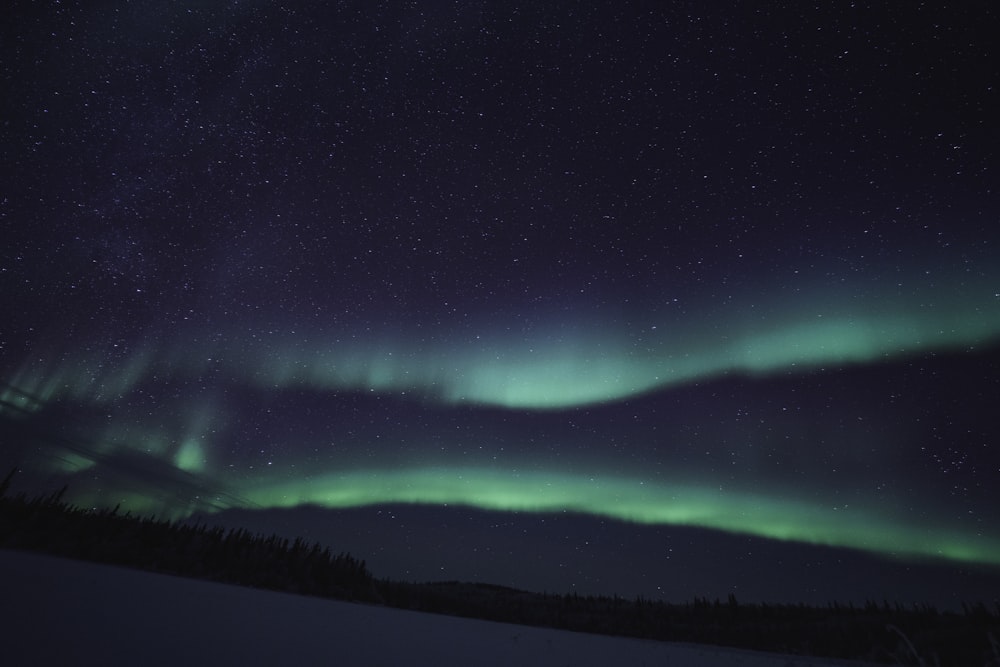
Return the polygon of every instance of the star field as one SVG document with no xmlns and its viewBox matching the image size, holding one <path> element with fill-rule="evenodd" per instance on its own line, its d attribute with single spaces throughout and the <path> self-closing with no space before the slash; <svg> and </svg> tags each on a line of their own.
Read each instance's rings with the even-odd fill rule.
<svg viewBox="0 0 1000 667">
<path fill-rule="evenodd" d="M 400 505 L 528 515 L 571 513 L 596 522 L 700 530 L 864 553 L 900 563 L 939 562 L 944 567 L 1000 567 L 997 425 L 1000 265 L 998 251 L 995 10 L 988 2 L 892 7 L 711 4 L 451 3 L 262 2 L 96 5 L 15 2 L 0 35 L 4 240 L 0 255 L 0 414 L 7 434 L 1 462 L 23 468 L 22 485 L 42 490 L 68 483 L 73 502 L 184 518 L 197 512 L 345 510 Z"/>
</svg>

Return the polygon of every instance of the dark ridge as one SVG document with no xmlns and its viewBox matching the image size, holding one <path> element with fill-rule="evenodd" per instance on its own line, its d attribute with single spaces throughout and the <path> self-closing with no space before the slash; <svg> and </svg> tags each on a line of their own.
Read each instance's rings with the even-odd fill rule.
<svg viewBox="0 0 1000 667">
<path fill-rule="evenodd" d="M 725 601 L 698 598 L 680 605 L 636 597 L 533 593 L 499 585 L 453 581 L 418 583 L 377 579 L 368 571 L 365 561 L 304 540 L 258 535 L 243 530 L 136 517 L 113 510 L 84 510 L 67 505 L 62 499 L 65 488 L 43 497 L 8 496 L 13 470 L 0 483 L 0 548 L 27 550 L 151 571 L 306 595 L 387 605 L 395 608 L 626 637 L 720 645 L 793 654 L 865 660 L 890 664 L 929 664 L 979 665 L 1000 663 L 1000 603 L 990 610 L 983 602 L 965 606 L 964 613 L 942 612 L 928 605 L 908 607 L 886 601 L 869 601 L 861 607 L 831 603 L 824 607 L 740 603 L 733 594 Z"/>
</svg>

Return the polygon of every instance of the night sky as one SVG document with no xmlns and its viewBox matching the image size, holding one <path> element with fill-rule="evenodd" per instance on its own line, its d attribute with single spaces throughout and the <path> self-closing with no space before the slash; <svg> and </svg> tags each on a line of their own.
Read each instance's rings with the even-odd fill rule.
<svg viewBox="0 0 1000 667">
<path fill-rule="evenodd" d="M 3 466 L 22 468 L 16 488 L 49 492 L 67 483 L 72 502 L 176 518 L 206 516 L 308 536 L 367 559 L 377 576 L 481 580 L 542 590 L 618 593 L 670 599 L 732 592 L 769 601 L 905 596 L 945 604 L 972 591 L 989 600 L 999 596 L 1000 520 L 1000 236 L 997 11 L 991 2 L 907 3 L 569 2 L 13 2 L 0 23 L 0 416 Z"/>
</svg>

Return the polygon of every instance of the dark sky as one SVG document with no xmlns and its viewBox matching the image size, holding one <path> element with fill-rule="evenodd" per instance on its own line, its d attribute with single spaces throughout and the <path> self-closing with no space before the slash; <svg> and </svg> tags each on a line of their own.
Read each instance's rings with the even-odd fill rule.
<svg viewBox="0 0 1000 667">
<path fill-rule="evenodd" d="M 47 490 L 67 482 L 74 502 L 177 517 L 219 508 L 265 529 L 296 530 L 352 551 L 392 552 L 377 575 L 430 577 L 438 571 L 514 585 L 668 595 L 651 575 L 683 541 L 685 572 L 707 592 L 750 588 L 760 598 L 843 592 L 834 582 L 879 562 L 851 596 L 899 571 L 921 573 L 885 593 L 935 599 L 971 571 L 1000 574 L 1000 425 L 1000 201 L 998 197 L 998 14 L 992 3 L 860 3 L 614 2 L 13 2 L 0 23 L 0 225 L 0 411 L 5 465 L 20 465 L 22 487 Z M 769 556 L 747 562 L 743 543 Z"/>
</svg>

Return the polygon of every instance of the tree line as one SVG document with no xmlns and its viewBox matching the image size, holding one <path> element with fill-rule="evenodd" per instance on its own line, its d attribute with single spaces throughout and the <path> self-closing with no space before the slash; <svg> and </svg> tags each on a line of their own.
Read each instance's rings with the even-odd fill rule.
<svg viewBox="0 0 1000 667">
<path fill-rule="evenodd" d="M 274 535 L 268 536 L 256 535 L 242 529 L 227 529 L 121 514 L 118 509 L 85 510 L 68 505 L 62 499 L 66 488 L 50 495 L 31 498 L 21 494 L 10 497 L 6 494 L 11 479 L 9 475 L 0 486 L 0 548 L 28 550 L 163 573 L 287 592 L 367 602 L 378 602 L 374 580 L 365 563 L 346 553 L 335 554 L 327 547 L 297 539 L 293 541 Z"/>
<path fill-rule="evenodd" d="M 9 495 L 13 470 L 0 485 L 0 548 L 28 550 L 170 574 L 300 594 L 387 605 L 397 608 L 610 635 L 710 644 L 805 655 L 865 660 L 890 664 L 1000 665 L 1000 603 L 991 608 L 980 602 L 965 605 L 964 613 L 941 612 L 930 606 L 906 607 L 886 601 L 859 606 L 831 603 L 825 607 L 741 603 L 731 594 L 726 601 L 698 598 L 681 604 L 638 598 L 535 593 L 490 584 L 457 582 L 408 582 L 374 578 L 363 560 L 303 540 L 253 534 L 247 531 L 134 516 L 115 509 L 80 509 L 63 502 L 64 489 L 46 496 Z"/>
</svg>

